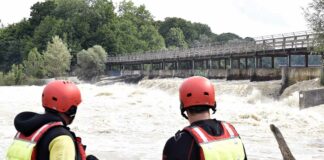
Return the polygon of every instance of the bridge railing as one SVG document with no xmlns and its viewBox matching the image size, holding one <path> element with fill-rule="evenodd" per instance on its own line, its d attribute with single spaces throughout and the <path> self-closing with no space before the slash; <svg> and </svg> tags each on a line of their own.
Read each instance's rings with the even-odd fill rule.
<svg viewBox="0 0 324 160">
<path fill-rule="evenodd" d="M 234 54 L 241 54 L 257 52 L 264 51 L 292 49 L 305 48 L 309 48 L 314 46 L 314 34 L 309 31 L 299 32 L 287 33 L 278 35 L 274 35 L 258 37 L 254 38 L 256 41 L 243 41 L 228 43 L 220 45 L 215 45 L 204 47 L 200 47 L 187 49 L 167 50 L 155 52 L 148 52 L 141 54 L 137 54 L 124 56 L 108 57 L 108 62 L 125 62 L 142 61 L 157 60 L 166 59 L 187 58 L 201 56 L 209 56 L 220 55 L 224 56 Z"/>
</svg>

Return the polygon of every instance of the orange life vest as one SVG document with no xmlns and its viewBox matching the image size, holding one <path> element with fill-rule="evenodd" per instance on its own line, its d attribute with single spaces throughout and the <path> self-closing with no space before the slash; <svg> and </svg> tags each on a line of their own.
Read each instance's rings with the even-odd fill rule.
<svg viewBox="0 0 324 160">
<path fill-rule="evenodd" d="M 221 122 L 221 126 L 222 126 L 224 131 L 222 135 L 218 136 L 213 136 L 208 134 L 205 130 L 198 126 L 190 126 L 185 128 L 184 130 L 188 131 L 193 137 L 198 145 L 200 146 L 200 154 L 201 160 L 220 160 L 224 159 L 229 160 L 240 160 L 245 158 L 245 154 L 243 144 L 237 132 L 234 128 L 233 126 L 228 123 L 224 122 Z"/>
</svg>

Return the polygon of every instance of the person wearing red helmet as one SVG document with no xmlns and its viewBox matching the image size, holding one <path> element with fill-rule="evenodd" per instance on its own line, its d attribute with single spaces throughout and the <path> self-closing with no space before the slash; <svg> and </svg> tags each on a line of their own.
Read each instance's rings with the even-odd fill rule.
<svg viewBox="0 0 324 160">
<path fill-rule="evenodd" d="M 70 81 L 56 80 L 47 84 L 44 89 L 42 95 L 42 105 L 45 110 L 45 114 L 39 114 L 32 112 L 23 112 L 17 115 L 14 120 L 14 124 L 17 131 L 18 131 L 13 142 L 9 148 L 7 154 L 7 160 L 98 160 L 95 156 L 90 155 L 86 156 L 85 151 L 85 147 L 81 142 L 81 138 L 76 136 L 67 126 L 72 123 L 76 114 L 78 105 L 81 103 L 81 95 L 80 91 L 76 85 Z"/>
<path fill-rule="evenodd" d="M 186 127 L 181 131 L 178 132 L 165 143 L 162 160 L 242 160 L 247 159 L 244 146 L 236 130 L 230 123 L 210 118 L 210 114 L 209 109 L 211 109 L 215 114 L 216 110 L 215 91 L 214 86 L 206 77 L 194 76 L 184 80 L 179 89 L 180 105 L 180 109 L 182 116 L 186 118 L 189 121 L 190 125 Z"/>
</svg>

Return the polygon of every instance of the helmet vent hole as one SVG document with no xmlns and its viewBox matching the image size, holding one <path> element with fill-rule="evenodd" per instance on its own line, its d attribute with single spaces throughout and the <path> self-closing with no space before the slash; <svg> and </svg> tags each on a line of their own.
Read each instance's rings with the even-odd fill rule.
<svg viewBox="0 0 324 160">
<path fill-rule="evenodd" d="M 52 100 L 57 101 L 57 98 L 56 97 L 52 97 Z"/>
<path fill-rule="evenodd" d="M 208 92 L 204 92 L 204 95 L 209 95 L 209 93 Z"/>
<path fill-rule="evenodd" d="M 193 94 L 189 93 L 188 92 L 187 97 L 191 97 L 192 95 Z"/>
</svg>

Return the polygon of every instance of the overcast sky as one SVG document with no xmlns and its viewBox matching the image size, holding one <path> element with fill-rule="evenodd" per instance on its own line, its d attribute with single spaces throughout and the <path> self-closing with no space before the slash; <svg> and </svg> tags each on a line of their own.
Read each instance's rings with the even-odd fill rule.
<svg viewBox="0 0 324 160">
<path fill-rule="evenodd" d="M 242 37 L 248 36 L 253 37 L 274 34 L 308 30 L 306 22 L 303 15 L 302 7 L 306 7 L 312 0 L 132 0 L 137 6 L 143 4 L 152 14 L 156 20 L 162 20 L 166 17 L 178 17 L 195 22 L 203 23 L 209 25 L 214 33 L 219 34 L 225 32 L 230 32 L 235 33 Z M 38 1 L 45 1 L 43 0 L 0 0 L 0 20 L 5 24 L 9 24 L 18 22 L 25 17 L 28 18 L 29 16 L 31 6 Z M 114 4 L 119 2 L 122 0 L 113 0 Z"/>
</svg>

